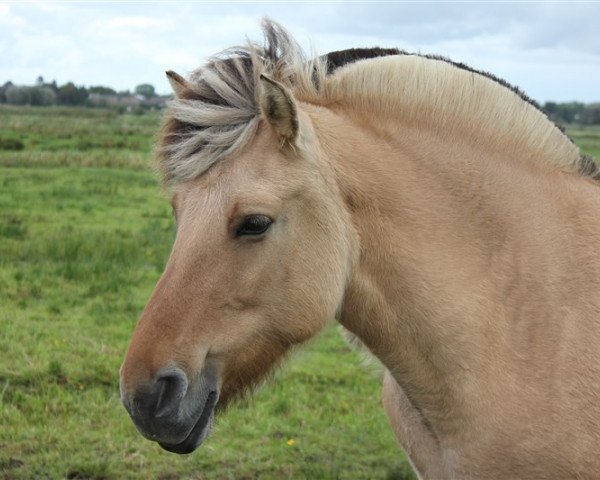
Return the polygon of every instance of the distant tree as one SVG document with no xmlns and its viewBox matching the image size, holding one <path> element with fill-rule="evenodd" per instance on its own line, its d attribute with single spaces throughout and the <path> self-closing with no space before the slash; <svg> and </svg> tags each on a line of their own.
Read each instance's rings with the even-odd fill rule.
<svg viewBox="0 0 600 480">
<path fill-rule="evenodd" d="M 7 90 L 13 86 L 12 82 L 8 80 L 4 85 L 0 87 L 0 103 L 6 103 L 7 101 L 6 94 Z"/>
<path fill-rule="evenodd" d="M 584 104 L 580 102 L 568 102 L 564 103 L 548 102 L 544 105 L 543 109 L 551 119 L 559 123 L 576 123 L 594 125 L 600 124 L 600 103 Z"/>
<path fill-rule="evenodd" d="M 44 84 L 44 79 L 41 75 L 37 77 L 36 81 L 36 85 L 39 86 L 43 86 Z"/>
<path fill-rule="evenodd" d="M 135 87 L 135 93 L 144 97 L 147 99 L 155 96 L 156 95 L 154 86 L 150 84 L 141 84 Z"/>
<path fill-rule="evenodd" d="M 585 106 L 581 115 L 581 123 L 587 125 L 600 125 L 600 103 L 593 103 Z"/>
<path fill-rule="evenodd" d="M 108 87 L 100 86 L 90 86 L 88 90 L 89 94 L 95 93 L 93 94 L 108 95 L 116 95 L 116 91 L 113 89 Z"/>
<path fill-rule="evenodd" d="M 546 102 L 543 106 L 544 111 L 549 117 L 554 118 L 556 117 L 558 110 L 558 104 L 555 102 Z"/>
<path fill-rule="evenodd" d="M 88 97 L 88 91 L 83 87 L 78 87 L 73 84 L 73 82 L 69 82 L 58 89 L 58 103 L 65 105 L 83 105 Z"/>
<path fill-rule="evenodd" d="M 48 87 L 44 86 L 31 87 L 31 105 L 40 106 L 46 106 L 51 105 L 56 103 L 57 96 L 55 92 Z"/>
<path fill-rule="evenodd" d="M 544 111 L 548 114 L 551 119 L 560 123 L 573 123 L 580 122 L 585 106 L 585 104 L 578 102 L 559 103 L 553 102 L 548 102 L 543 106 Z"/>
<path fill-rule="evenodd" d="M 7 103 L 15 105 L 27 105 L 29 102 L 29 95 L 26 87 L 12 86 L 6 90 L 6 99 Z"/>
<path fill-rule="evenodd" d="M 45 106 L 54 104 L 56 101 L 56 95 L 49 87 L 40 87 L 36 86 L 32 87 L 28 86 L 11 86 L 6 91 L 6 102 L 15 105 L 24 105 Z"/>
</svg>

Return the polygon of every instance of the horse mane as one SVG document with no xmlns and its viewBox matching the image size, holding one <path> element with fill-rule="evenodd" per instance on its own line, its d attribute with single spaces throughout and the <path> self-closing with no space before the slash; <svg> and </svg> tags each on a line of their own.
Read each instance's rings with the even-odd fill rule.
<svg viewBox="0 0 600 480">
<path fill-rule="evenodd" d="M 494 130 L 498 149 L 505 149 L 508 137 L 515 150 L 526 151 L 532 159 L 558 169 L 576 172 L 600 181 L 600 172 L 591 156 L 581 156 L 577 147 L 542 111 L 539 105 L 517 88 L 492 75 L 440 56 L 412 54 L 402 50 L 377 48 L 344 50 L 309 58 L 290 34 L 277 23 L 265 18 L 262 25 L 265 39 L 263 46 L 253 43 L 228 49 L 211 58 L 206 65 L 192 72 L 188 81 L 191 89 L 171 102 L 165 114 L 162 133 L 157 148 L 157 154 L 164 183 L 169 184 L 192 179 L 201 175 L 217 162 L 239 152 L 254 138 L 259 124 L 259 76 L 264 73 L 289 88 L 298 100 L 317 104 L 342 103 L 361 108 L 401 109 L 406 114 L 422 115 L 423 110 L 431 111 L 431 120 L 444 122 L 443 116 L 468 118 L 470 127 Z M 423 109 L 425 103 L 431 108 Z"/>
</svg>

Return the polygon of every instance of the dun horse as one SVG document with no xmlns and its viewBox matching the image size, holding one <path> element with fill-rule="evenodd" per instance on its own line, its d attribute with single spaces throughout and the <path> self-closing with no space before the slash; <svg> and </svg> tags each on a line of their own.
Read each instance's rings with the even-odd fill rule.
<svg viewBox="0 0 600 480">
<path fill-rule="evenodd" d="M 595 166 L 524 94 L 491 76 L 438 57 L 426 57 L 393 50 L 352 50 L 309 59 L 281 26 L 265 21 L 265 46 L 250 45 L 225 52 L 186 78 L 167 72 L 176 96 L 168 111 L 158 152 L 164 181 L 172 190 L 177 233 L 170 259 L 139 321 L 121 371 L 122 399 L 140 433 L 168 450 L 185 454 L 199 447 L 210 430 L 215 411 L 264 378 L 290 348 L 316 335 L 329 321 L 337 320 L 384 364 L 383 404 L 399 442 L 421 478 L 533 479 L 538 478 L 599 478 L 600 464 L 600 193 Z"/>
</svg>

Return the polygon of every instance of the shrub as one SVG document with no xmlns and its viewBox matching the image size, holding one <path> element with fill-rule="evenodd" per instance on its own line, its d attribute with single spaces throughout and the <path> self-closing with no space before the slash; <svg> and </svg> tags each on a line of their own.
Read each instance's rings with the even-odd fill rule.
<svg viewBox="0 0 600 480">
<path fill-rule="evenodd" d="M 0 150 L 4 150 L 19 151 L 23 150 L 26 146 L 20 140 L 12 138 L 0 138 Z"/>
<path fill-rule="evenodd" d="M 39 86 L 32 87 L 26 86 L 11 86 L 5 91 L 6 99 L 6 103 L 14 105 L 29 105 L 42 106 L 53 105 L 56 101 L 56 95 L 53 90 L 47 87 Z"/>
</svg>

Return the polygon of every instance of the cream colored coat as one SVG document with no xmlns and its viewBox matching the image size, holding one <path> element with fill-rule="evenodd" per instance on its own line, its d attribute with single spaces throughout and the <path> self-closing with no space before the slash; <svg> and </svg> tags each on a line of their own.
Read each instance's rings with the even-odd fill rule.
<svg viewBox="0 0 600 480">
<path fill-rule="evenodd" d="M 172 110 L 162 146 L 163 170 L 173 189 L 178 232 L 171 259 L 139 323 L 120 375 L 124 402 L 131 406 L 167 366 L 191 386 L 169 406 L 176 414 L 166 430 L 197 422 L 197 414 L 189 414 L 201 397 L 207 364 L 221 405 L 262 378 L 290 346 L 313 336 L 333 317 L 360 339 L 385 367 L 383 404 L 398 440 L 422 479 L 522 479 L 599 478 L 600 470 L 600 190 L 597 183 L 577 173 L 580 165 L 578 149 L 537 110 L 502 85 L 440 61 L 406 56 L 357 62 L 322 80 L 319 94 L 303 89 L 300 74 L 292 81 L 259 63 L 253 65 L 276 78 L 262 77 L 256 94 L 260 112 L 236 138 L 245 138 L 221 162 L 191 147 L 195 137 L 183 138 L 182 125 L 216 121 L 214 107 L 201 110 L 201 84 L 170 74 L 180 102 Z M 231 226 L 257 212 L 275 220 L 265 235 L 253 241 L 237 236 Z M 160 442 L 164 432 L 129 408 L 141 432 Z M 219 145 L 234 148 L 211 130 L 198 130 L 217 157 Z M 184 438 L 188 429 L 176 440 L 194 448 L 204 439 Z M 314 73 L 311 67 L 304 79 L 306 87 Z M 174 440 L 160 444 L 175 451 Z"/>
</svg>

